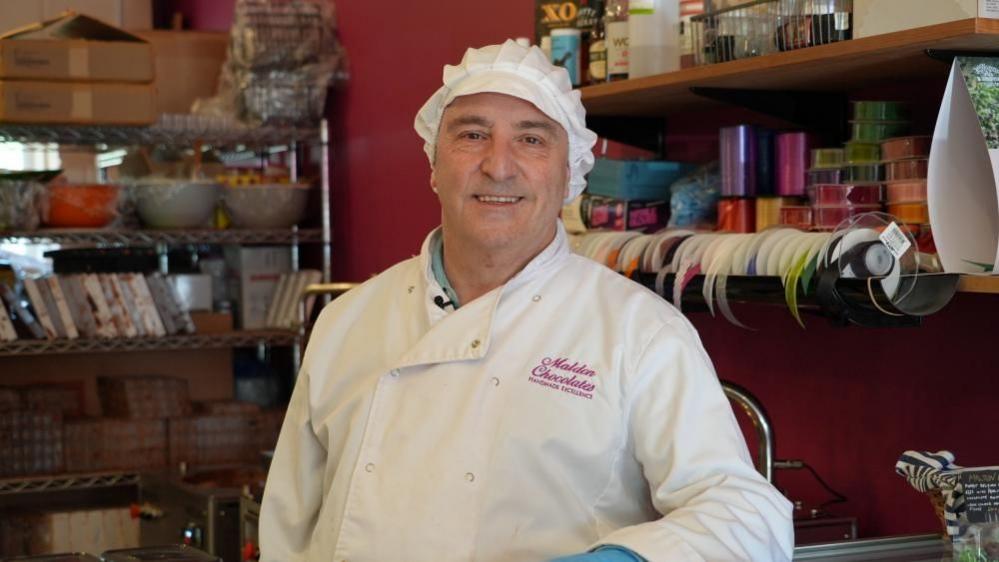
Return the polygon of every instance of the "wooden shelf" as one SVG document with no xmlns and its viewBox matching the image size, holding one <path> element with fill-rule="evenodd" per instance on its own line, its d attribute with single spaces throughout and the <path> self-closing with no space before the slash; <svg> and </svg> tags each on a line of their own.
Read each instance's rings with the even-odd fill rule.
<svg viewBox="0 0 999 562">
<path fill-rule="evenodd" d="M 963 275 L 958 285 L 958 292 L 966 293 L 989 294 L 999 294 L 999 276 L 975 275 Z"/>
<path fill-rule="evenodd" d="M 583 102 L 589 116 L 631 116 L 662 117 L 719 103 L 690 92 L 692 87 L 768 90 L 844 92 L 877 83 L 924 78 L 945 78 L 950 66 L 926 56 L 925 49 L 980 51 L 999 51 L 999 20 L 973 18 L 881 35 L 682 70 L 670 73 L 581 88 Z"/>
<path fill-rule="evenodd" d="M 0 356 L 49 355 L 57 354 L 170 350 L 209 349 L 219 349 L 235 347 L 252 347 L 261 343 L 277 346 L 291 346 L 297 341 L 298 333 L 288 330 L 252 330 L 205 334 L 187 334 L 157 337 L 118 338 L 104 339 L 67 339 L 45 340 L 23 339 L 12 342 L 0 342 Z"/>
</svg>

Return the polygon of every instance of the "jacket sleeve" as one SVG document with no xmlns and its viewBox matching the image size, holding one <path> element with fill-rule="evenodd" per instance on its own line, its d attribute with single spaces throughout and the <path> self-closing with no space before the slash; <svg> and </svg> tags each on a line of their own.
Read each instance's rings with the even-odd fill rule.
<svg viewBox="0 0 999 562">
<path fill-rule="evenodd" d="M 618 529 L 602 539 L 598 544 L 616 544 L 629 548 L 650 562 L 699 561 L 718 562 L 740 560 L 783 562 L 791 559 L 793 547 L 792 505 L 753 468 L 742 433 L 695 330 L 681 317 L 675 317 L 657 331 L 636 363 L 628 391 L 630 444 L 648 482 L 653 506 L 663 517 L 655 521 Z"/>
<path fill-rule="evenodd" d="M 311 421 L 309 398 L 310 377 L 304 368 L 296 383 L 281 430 L 275 454 L 269 471 L 262 503 L 259 524 L 260 562 L 295 562 L 305 560 L 323 499 L 322 482 L 328 452 L 315 435 Z"/>
</svg>

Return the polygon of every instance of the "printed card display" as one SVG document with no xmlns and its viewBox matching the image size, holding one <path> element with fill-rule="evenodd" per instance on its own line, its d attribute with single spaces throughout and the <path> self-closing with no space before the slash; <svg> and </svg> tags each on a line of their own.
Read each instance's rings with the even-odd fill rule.
<svg viewBox="0 0 999 562">
<path fill-rule="evenodd" d="M 927 189 L 930 220 L 941 263 L 947 272 L 988 274 L 994 273 L 999 262 L 999 198 L 997 194 L 999 171 L 999 58 L 955 57 L 935 127 L 929 160 Z"/>
<path fill-rule="evenodd" d="M 999 467 L 982 468 L 964 469 L 959 474 L 959 480 L 963 489 L 966 505 L 966 515 L 970 523 L 999 523 Z"/>
</svg>

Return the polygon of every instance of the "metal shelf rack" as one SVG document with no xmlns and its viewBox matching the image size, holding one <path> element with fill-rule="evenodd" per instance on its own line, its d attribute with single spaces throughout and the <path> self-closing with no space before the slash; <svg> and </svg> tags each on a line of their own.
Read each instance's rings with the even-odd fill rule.
<svg viewBox="0 0 999 562">
<path fill-rule="evenodd" d="M 0 232 L 0 241 L 23 241 L 102 246 L 151 246 L 159 244 L 173 245 L 188 244 L 280 244 L 319 243 L 323 242 L 322 229 L 309 229 L 254 230 L 250 229 L 205 230 L 151 230 L 71 229 L 44 229 L 32 231 Z"/>
<path fill-rule="evenodd" d="M 201 127 L 197 124 L 180 126 L 168 126 L 161 124 L 150 126 L 108 126 L 94 125 L 62 126 L 0 123 L 0 142 L 39 143 L 56 143 L 74 145 L 105 145 L 109 146 L 148 145 L 190 146 L 199 141 L 207 145 L 233 147 L 240 145 L 253 146 L 268 146 L 318 142 L 321 128 L 295 128 L 266 126 L 251 127 L 228 123 L 222 124 L 212 123 L 209 119 Z"/>
<path fill-rule="evenodd" d="M 0 356 L 52 355 L 58 354 L 171 350 L 220 349 L 238 347 L 252 347 L 262 344 L 277 346 L 294 346 L 298 341 L 298 334 L 294 331 L 269 330 L 265 331 L 238 331 L 208 334 L 195 334 L 158 337 L 100 339 L 86 339 L 22 340 L 0 343 Z"/>
<path fill-rule="evenodd" d="M 72 508 L 81 504 L 85 504 L 93 508 L 127 505 L 138 500 L 140 473 L 130 472 L 114 472 L 67 474 L 31 477 L 17 477 L 0 479 L 0 514 L 12 512 L 37 510 L 40 504 L 49 509 Z"/>
</svg>

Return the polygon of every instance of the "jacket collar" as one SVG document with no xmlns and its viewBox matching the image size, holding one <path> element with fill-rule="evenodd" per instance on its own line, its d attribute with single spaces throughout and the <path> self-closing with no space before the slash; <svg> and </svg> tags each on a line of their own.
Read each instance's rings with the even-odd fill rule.
<svg viewBox="0 0 999 562">
<path fill-rule="evenodd" d="M 458 310 L 442 310 L 434 301 L 435 297 L 444 296 L 444 292 L 433 273 L 431 251 L 434 238 L 441 235 L 441 227 L 434 229 L 424 241 L 418 263 L 423 283 L 422 290 L 415 290 L 412 296 L 418 298 L 422 295 L 422 306 L 417 303 L 416 310 L 422 309 L 427 315 L 430 327 L 415 344 L 403 354 L 392 367 L 397 368 L 439 362 L 480 359 L 488 352 L 494 315 L 503 298 L 518 288 L 547 273 L 554 271 L 570 252 L 564 227 L 559 219 L 554 239 L 518 273 L 505 284 L 468 303 L 464 303 Z"/>
</svg>

